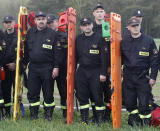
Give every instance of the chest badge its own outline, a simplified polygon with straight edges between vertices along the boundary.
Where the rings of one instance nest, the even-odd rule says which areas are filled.
[[[93,44],[92,46],[93,48],[97,48],[98,47],[97,44]]]

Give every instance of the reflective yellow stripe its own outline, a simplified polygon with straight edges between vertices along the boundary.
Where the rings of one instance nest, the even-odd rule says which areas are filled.
[[[0,50],[2,50],[2,46],[0,46]]]
[[[105,110],[105,106],[99,107],[96,106],[95,109],[98,110]]]
[[[95,106],[95,102],[91,102],[91,106]]]
[[[150,107],[153,105],[149,104],[149,108]]]
[[[48,104],[44,102],[44,106],[47,107],[55,106],[55,103],[53,102],[50,104]]]
[[[8,107],[12,105],[11,101],[10,103],[3,104],[6,106],[4,107]]]
[[[80,109],[85,109],[90,107],[90,105],[88,104],[86,105],[80,106]]]
[[[40,104],[40,102],[35,102],[37,103],[30,103],[31,106],[39,106]]]
[[[137,114],[138,112],[137,108],[136,110],[134,110],[128,114]]]
[[[4,103],[4,100],[2,98],[0,101],[0,104]]]
[[[147,114],[149,115],[139,115],[141,119],[147,118],[151,118],[151,114]]]
[[[61,109],[66,109],[66,106],[61,106]]]

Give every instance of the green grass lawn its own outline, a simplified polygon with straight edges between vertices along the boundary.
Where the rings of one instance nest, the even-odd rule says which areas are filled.
[[[40,108],[39,113],[39,118],[38,120],[30,121],[29,118],[29,108],[27,107],[25,107],[25,113],[24,117],[20,120],[18,120],[15,122],[11,119],[6,119],[5,121],[1,121],[0,124],[0,131],[111,131],[113,130],[112,125],[112,123],[105,123],[100,127],[99,127],[95,124],[90,124],[86,126],[82,125],[80,122],[80,113],[75,110],[74,115],[74,119],[73,124],[68,126],[66,123],[66,120],[62,118],[62,113],[61,109],[58,109],[56,108],[53,115],[53,121],[51,122],[44,120],[43,115],[43,108]],[[127,112],[122,112],[122,121],[121,128],[117,131],[160,131],[160,128],[146,127],[137,127],[131,128],[131,127],[127,125]],[[156,85],[154,86],[152,91],[154,95],[155,101],[156,103],[160,104],[160,76],[159,74]],[[56,87],[55,89],[55,101],[56,105],[60,105],[58,91]],[[24,89],[23,99],[23,103],[28,104],[28,101],[26,97],[26,89]],[[155,39],[155,40],[157,47],[160,45],[160,39]],[[41,104],[43,100],[41,97]]]

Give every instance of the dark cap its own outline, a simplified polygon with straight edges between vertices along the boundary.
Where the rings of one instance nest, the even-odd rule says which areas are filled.
[[[92,22],[90,18],[82,18],[80,21],[80,25],[91,24]]]
[[[3,20],[4,24],[6,22],[10,22],[14,20],[15,20],[13,16],[9,15],[8,15],[4,17]]]
[[[141,11],[140,10],[136,10],[135,12],[134,10],[133,16],[139,17],[143,17],[143,15]]]
[[[40,11],[39,11],[35,13],[35,17],[41,17],[39,16],[46,17],[46,14],[44,12]]]
[[[94,7],[93,11],[99,8],[104,9],[104,7],[99,3]]]
[[[47,23],[49,23],[55,20],[57,18],[52,14],[48,14],[47,17]]]
[[[128,22],[128,26],[140,25],[140,21],[138,19],[134,17],[133,17],[129,19]]]

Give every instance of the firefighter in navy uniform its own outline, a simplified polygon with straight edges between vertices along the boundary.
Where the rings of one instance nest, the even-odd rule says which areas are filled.
[[[0,68],[1,70],[3,63],[2,65],[3,61],[2,63],[3,60],[4,52],[3,46],[4,40],[4,34],[0,29]],[[3,120],[4,116],[3,111],[4,105],[4,101],[2,88],[1,83],[1,74],[0,76],[0,121]]]
[[[122,58],[122,62],[124,66],[123,73],[125,85],[125,86],[126,95],[125,93],[126,106],[128,113],[129,111],[128,124],[132,126],[135,124],[138,125],[142,124],[143,125],[149,125],[151,118],[151,113],[149,107],[149,102],[151,89],[150,86],[152,87],[155,83],[158,71],[158,51],[153,39],[150,37],[140,32],[140,21],[136,18],[130,18],[128,22],[128,29],[130,30],[132,39],[128,40],[130,41],[124,40],[122,40],[121,47]],[[151,73],[149,76],[149,69],[151,69]],[[138,105],[137,102],[137,98],[138,100]]]
[[[59,41],[62,47],[62,55],[61,59],[62,61],[60,62],[59,69],[59,76],[55,79],[57,83],[57,85],[61,99],[61,101],[60,99],[61,108],[63,111],[63,117],[66,118],[67,114],[66,104],[67,96],[67,79],[66,81],[67,73],[67,55],[68,45],[67,41],[68,35],[67,37],[67,32],[63,32],[58,30],[58,19],[56,19],[56,18],[53,14],[49,14],[48,16],[47,14],[47,23],[48,27],[49,27],[54,30],[56,31],[57,35],[57,41]]]
[[[128,40],[132,39],[130,31],[128,30],[128,26],[124,28],[122,38],[124,41],[128,41]],[[135,10],[133,13],[132,17],[138,18],[140,22],[141,25],[143,18],[143,16],[142,11],[138,10]],[[126,82],[122,81],[122,108],[125,108],[125,83]],[[153,96],[152,93],[151,96]],[[141,31],[142,33],[142,30]]]
[[[132,17],[133,17],[137,18],[140,22],[140,23],[142,27],[143,15],[143,14],[141,10],[135,10],[133,13]],[[128,27],[125,27],[123,34],[123,38],[122,39],[126,41],[127,40],[133,39],[131,37],[130,30],[129,32]],[[152,90],[151,88],[150,96],[149,105],[152,110],[156,108],[157,107],[159,106],[155,103],[154,102],[153,93],[152,95]],[[125,84],[123,80],[122,85],[122,105],[125,106]],[[141,28],[140,32],[143,33],[143,29]]]
[[[5,29],[6,29],[4,33],[4,37],[5,41],[4,45],[5,50],[3,60],[3,65],[5,72],[5,79],[6,80],[2,81],[2,90],[4,99],[4,103],[6,114],[5,112],[6,117],[10,117],[11,115],[11,108],[12,102],[11,104],[11,99],[12,85],[14,89],[15,83],[15,75],[16,63],[16,59],[17,41],[17,32],[14,27],[15,23],[15,19],[10,15],[8,15],[4,17],[3,22]]]
[[[75,76],[76,86],[76,95],[80,104],[80,110],[81,114],[82,122],[88,124],[89,108],[89,101],[90,95],[92,96],[95,103],[95,108],[97,116],[95,121],[99,124],[103,121],[103,117],[105,108],[103,100],[103,96],[102,87],[100,86],[100,82],[105,82],[106,80],[106,76],[108,60],[107,56],[108,57],[106,52],[108,51],[107,46],[104,39],[100,36],[102,35],[97,34],[92,31],[93,25],[93,24],[89,18],[83,18],[80,22],[80,27],[83,33],[79,35],[76,39],[76,61],[79,65],[78,70],[77,68]]]
[[[31,120],[39,118],[38,117],[38,112],[40,104],[40,93],[42,87],[42,89],[44,100],[44,117],[49,121],[51,121],[53,112],[55,106],[53,94],[54,90],[54,80],[58,75],[59,70],[59,66],[58,59],[60,59],[61,46],[56,42],[57,40],[55,31],[47,27],[47,20],[46,15],[42,12],[40,11],[36,13],[36,16],[35,21],[37,25],[36,27],[28,31],[25,44],[24,57],[23,64],[24,62],[24,69],[29,62],[28,83],[28,91],[27,95],[30,105],[30,118]]]
[[[109,107],[109,105],[111,97],[110,78],[110,57],[109,55],[109,66],[107,70],[107,73],[106,78],[107,76],[106,82],[101,82],[101,86],[103,87],[104,101],[106,108],[104,116],[104,120],[106,121],[110,121],[111,119],[110,117],[111,111]],[[93,11],[93,15],[95,19],[95,20],[93,24],[93,30],[96,34],[97,33],[102,36],[102,21],[105,20],[105,11],[103,5],[99,4],[98,4],[94,7]],[[93,111],[93,115],[92,120],[94,122],[96,116],[94,103],[95,102],[91,102]],[[106,41],[107,47],[108,45],[108,50],[110,56],[110,40]],[[90,100],[92,101],[92,99]]]

